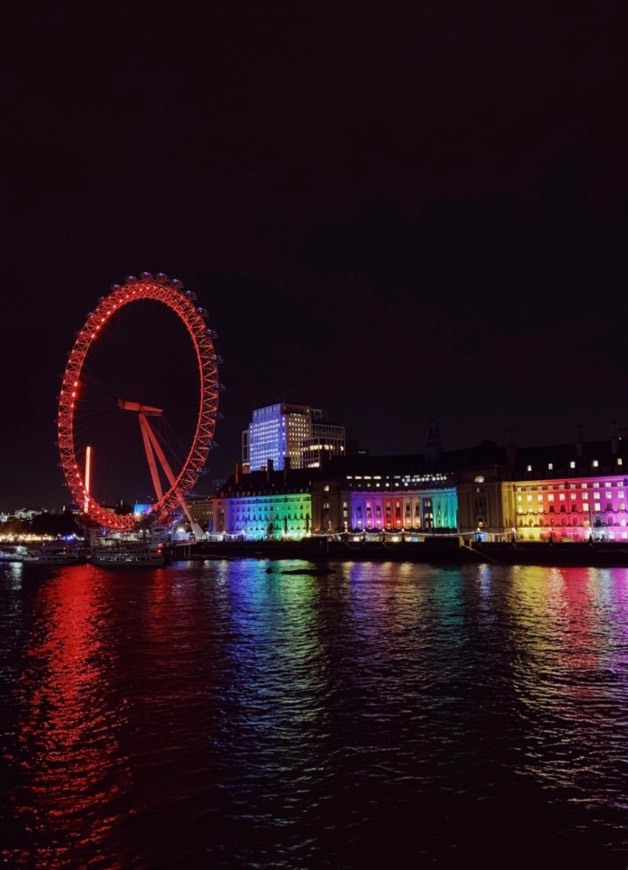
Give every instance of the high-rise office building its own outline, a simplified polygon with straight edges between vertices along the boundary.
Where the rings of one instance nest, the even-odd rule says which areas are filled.
[[[345,454],[345,427],[326,421],[322,410],[303,405],[283,402],[254,410],[251,422],[243,434],[243,446],[242,457],[245,468],[254,471],[266,468],[270,459],[275,469],[283,469],[287,457],[291,468],[314,467],[321,464],[323,457]]]
[[[345,427],[340,425],[321,420],[314,420],[312,424],[312,435],[303,441],[301,449],[301,468],[314,468],[322,466],[327,460],[334,456],[344,456],[346,451]]]

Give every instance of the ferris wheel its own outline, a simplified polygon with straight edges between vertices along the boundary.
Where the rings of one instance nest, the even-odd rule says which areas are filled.
[[[181,509],[190,517],[185,500],[201,474],[214,441],[219,396],[218,365],[221,361],[214,348],[215,332],[206,325],[207,311],[196,304],[196,294],[185,290],[182,283],[163,274],[142,273],[139,277],[131,276],[100,299],[77,334],[63,374],[57,419],[60,466],[71,494],[87,519],[107,529],[129,530],[138,524],[139,518],[127,506],[141,500],[147,505],[144,514],[163,521]],[[126,502],[127,511],[119,509]]]

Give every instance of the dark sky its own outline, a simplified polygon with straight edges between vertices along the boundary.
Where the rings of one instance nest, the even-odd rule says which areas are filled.
[[[68,499],[58,464],[55,419],[59,383],[75,334],[98,298],[129,274],[164,271],[195,291],[217,333],[224,393],[215,449],[199,491],[232,470],[252,408],[285,399],[321,407],[371,453],[421,452],[429,416],[439,419],[445,447],[453,449],[489,439],[502,443],[512,427],[520,445],[571,441],[581,424],[586,438],[606,438],[613,420],[628,427],[626,340],[627,133],[623,28],[613,5],[439,2],[437,3],[231,4],[199,7],[198,19],[155,21],[130,4],[125,18],[94,22],[41,16],[27,34],[28,63],[5,62],[1,83],[3,125],[1,171],[3,294],[0,345],[4,389],[0,449],[0,511],[33,504],[57,509]],[[14,40],[10,59],[22,55]]]

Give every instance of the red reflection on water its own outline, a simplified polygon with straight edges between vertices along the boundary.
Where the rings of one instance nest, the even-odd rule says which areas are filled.
[[[563,652],[561,663],[566,670],[578,673],[595,670],[599,666],[601,652],[598,634],[598,615],[595,605],[595,600],[599,592],[596,574],[588,568],[562,568],[564,581],[562,596],[566,606],[562,635]],[[582,699],[590,697],[595,693],[590,685],[574,679],[572,690],[573,694]]]
[[[30,846],[8,856],[14,865],[64,867],[76,852],[98,859],[98,842],[115,821],[114,815],[103,812],[103,808],[123,786],[125,766],[120,755],[114,727],[118,711],[111,708],[107,693],[106,665],[110,650],[103,649],[100,630],[103,608],[98,606],[94,585],[97,572],[88,565],[63,569],[41,586],[36,599],[34,623],[26,668],[17,689],[23,709],[19,724],[18,744],[19,762],[25,775],[25,784],[15,796],[15,811],[29,835]]]

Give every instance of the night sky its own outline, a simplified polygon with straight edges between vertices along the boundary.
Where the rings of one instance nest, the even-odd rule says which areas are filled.
[[[198,491],[232,471],[253,408],[285,400],[321,407],[371,454],[422,452],[429,416],[439,420],[445,448],[454,449],[489,439],[502,444],[510,427],[521,445],[572,441],[581,425],[586,439],[607,438],[612,420],[628,428],[626,359],[628,175],[623,27],[606,4],[394,3],[229,4],[217,14],[209,4],[198,20],[147,22],[115,19],[100,22],[99,40],[80,32],[81,22],[43,19],[29,36],[28,54],[41,62],[6,67],[0,80],[3,130],[1,172],[3,294],[0,339],[4,408],[0,430],[0,511],[35,505],[58,509],[69,499],[58,465],[55,418],[60,379],[76,333],[100,296],[131,273],[163,271],[196,292],[218,336],[223,393],[216,448]]]

